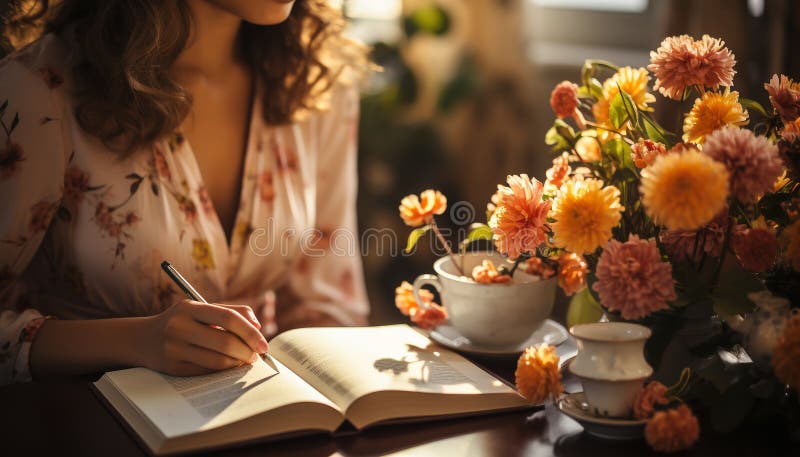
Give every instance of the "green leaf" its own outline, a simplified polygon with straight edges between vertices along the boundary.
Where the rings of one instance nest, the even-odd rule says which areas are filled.
[[[740,98],[739,101],[742,106],[747,109],[751,109],[756,111],[760,113],[763,117],[769,117],[768,113],[762,105],[756,101],[751,99],[744,98]]]
[[[667,145],[668,143],[666,138],[662,132],[662,129],[653,121],[646,115],[642,115],[641,117],[643,121],[642,123],[644,127],[645,133],[648,139],[660,143]]]
[[[632,98],[629,94],[625,92],[618,86],[619,90],[619,94],[628,118],[630,119],[635,128],[639,129],[638,110],[636,105]]]
[[[604,312],[603,308],[596,301],[588,287],[586,287],[574,295],[570,301],[567,313],[567,323],[569,327],[579,324],[596,322],[600,320]]]
[[[567,123],[560,119],[556,119],[553,126],[546,132],[545,139],[546,144],[551,145],[553,152],[560,152],[571,148],[571,144],[575,141],[575,132]]]
[[[427,226],[420,227],[413,230],[409,235],[405,252],[410,253],[419,240],[427,231],[431,229],[431,225],[425,225]]]
[[[482,224],[477,225],[467,234],[466,241],[487,240],[492,240],[494,234],[491,228],[488,225]]]
[[[717,314],[724,315],[729,315],[749,312],[753,310],[755,305],[747,296],[749,293],[764,290],[765,288],[762,282],[754,275],[745,271],[737,264],[735,260],[730,260],[723,265],[723,270],[717,287],[712,294],[714,302],[714,310]]]
[[[605,155],[612,158],[619,168],[625,168],[633,170],[635,165],[631,156],[631,148],[626,142],[620,139],[616,138],[605,143],[602,148]]]
[[[626,110],[624,104],[621,92],[614,96],[610,104],[609,111],[609,117],[612,124],[618,130],[628,119],[628,115]]]

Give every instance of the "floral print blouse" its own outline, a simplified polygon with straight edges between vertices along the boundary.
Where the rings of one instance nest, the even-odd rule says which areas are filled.
[[[268,321],[275,320],[278,326],[263,327],[268,334],[291,327],[332,323],[355,325],[365,323],[368,309],[355,233],[357,92],[340,86],[332,90],[330,109],[288,126],[266,125],[255,98],[244,165],[240,204],[230,242],[224,232],[208,194],[189,142],[179,133],[126,156],[108,150],[99,139],[81,130],[73,115],[66,47],[59,38],[50,35],[0,62],[0,384],[30,380],[29,353],[36,331],[46,316],[67,319],[89,319],[156,314],[184,297],[160,269],[160,261],[169,260],[211,302],[249,304]],[[348,235],[337,238],[332,242],[334,232]]]

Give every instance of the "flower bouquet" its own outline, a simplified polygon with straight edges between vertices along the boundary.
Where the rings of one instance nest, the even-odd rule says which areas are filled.
[[[488,225],[475,227],[465,242],[491,237],[497,249],[514,261],[512,268],[497,269],[489,263],[468,273],[475,282],[511,282],[518,268],[545,278],[556,276],[565,293],[572,296],[568,316],[569,325],[602,319],[632,321],[648,326],[653,334],[646,348],[647,361],[657,370],[637,409],[649,420],[645,436],[654,448],[669,452],[692,445],[692,439],[675,440],[676,435],[696,437],[696,421],[688,404],[719,432],[730,432],[746,421],[773,424],[800,439],[800,220],[800,84],[783,75],[774,75],[765,87],[770,106],[742,97],[733,88],[735,57],[722,41],[707,35],[698,40],[686,35],[666,38],[654,53],[647,68],[618,67],[606,61],[588,60],[582,68],[580,84],[564,81],[554,88],[550,101],[557,118],[544,139],[556,155],[543,183],[524,175],[510,176],[488,204]],[[551,353],[539,348],[525,352],[519,362],[517,383],[534,402],[559,394]],[[656,93],[684,108],[685,114],[676,129],[665,128],[655,118]],[[398,307],[409,310],[402,291],[398,288]],[[423,197],[420,208],[435,207]],[[418,238],[425,230],[417,229],[410,238]]]

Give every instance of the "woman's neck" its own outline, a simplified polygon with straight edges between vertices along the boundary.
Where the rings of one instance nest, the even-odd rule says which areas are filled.
[[[172,70],[179,79],[198,77],[209,79],[223,78],[231,66],[237,65],[236,44],[239,29],[241,25],[241,19],[206,0],[186,0],[192,12],[192,34],[186,48],[180,54],[172,66]]]

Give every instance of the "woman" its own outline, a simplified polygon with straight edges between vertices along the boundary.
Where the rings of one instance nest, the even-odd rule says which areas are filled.
[[[64,0],[52,4],[27,1],[6,29],[13,45],[34,34],[35,41],[0,62],[1,144],[0,179],[0,384],[47,376],[96,372],[123,366],[143,366],[174,375],[193,375],[249,363],[268,349],[264,336],[293,326],[364,324],[368,310],[354,236],[347,237],[348,249],[334,249],[331,232],[355,234],[357,96],[351,82],[365,65],[362,49],[342,36],[341,15],[322,0]],[[214,305],[187,301],[158,266],[166,258]],[[44,35],[35,38],[35,28],[44,22]]]

